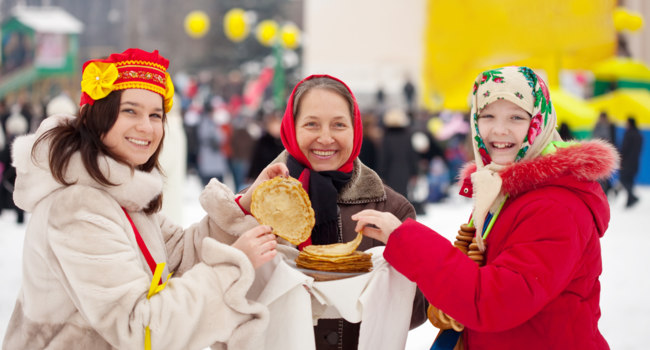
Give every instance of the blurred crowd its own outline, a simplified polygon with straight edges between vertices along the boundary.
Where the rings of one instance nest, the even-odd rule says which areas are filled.
[[[280,128],[285,106],[276,106],[272,101],[272,85],[267,83],[264,88],[264,71],[254,80],[244,81],[239,73],[233,72],[224,79],[190,76],[176,80],[178,88],[186,147],[186,169],[189,174],[197,174],[205,186],[211,178],[216,178],[238,191],[248,186],[266,165],[273,161],[284,148],[280,138]],[[468,116],[461,113],[445,112],[434,114],[415,108],[415,87],[407,80],[401,93],[399,107],[387,106],[385,93],[379,89],[370,108],[361,106],[364,129],[364,140],[359,159],[379,174],[386,184],[409,199],[420,213],[424,213],[424,204],[428,202],[438,202],[446,198],[462,164],[472,157],[468,136],[470,132]]]
[[[168,182],[163,210],[177,220],[182,220],[182,188],[187,175],[197,175],[205,186],[212,177],[222,181],[236,191],[240,191],[251,183],[265,166],[274,160],[284,148],[280,138],[280,127],[285,107],[274,104],[273,69],[265,69],[253,77],[246,77],[238,70],[225,75],[214,75],[207,73],[192,75],[180,73],[175,77],[176,93],[174,108],[169,113],[163,152],[160,157]],[[361,106],[365,137],[359,159],[379,174],[385,183],[410,200],[418,214],[424,214],[425,204],[439,202],[452,195],[461,166],[472,158],[469,115],[453,111],[430,112],[416,108],[415,97],[417,92],[411,81],[405,81],[397,103],[388,104],[386,93],[380,88],[374,96],[370,107]],[[30,104],[25,96],[10,104],[0,99],[0,171],[2,182],[0,189],[0,209],[16,210],[18,223],[24,221],[24,213],[14,205],[11,196],[16,172],[11,165],[10,144],[17,136],[35,131],[44,117],[58,113],[76,113],[77,107],[74,97],[62,92],[39,105]],[[641,140],[634,118],[630,118],[624,138],[617,143],[616,128],[603,112],[593,131],[593,137],[603,139],[619,147],[624,161],[619,176],[602,183],[605,192],[614,196],[624,189],[628,191],[628,206],[634,205],[638,199],[633,193],[634,177],[638,169]],[[559,132],[566,141],[574,138],[567,124],[559,125]]]

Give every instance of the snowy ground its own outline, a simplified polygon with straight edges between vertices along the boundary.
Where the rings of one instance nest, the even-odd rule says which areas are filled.
[[[612,349],[621,350],[647,349],[650,342],[650,301],[648,297],[650,289],[650,254],[644,253],[650,246],[650,228],[641,220],[643,215],[650,215],[650,186],[636,188],[641,200],[633,209],[624,210],[624,194],[610,200],[612,215],[608,232],[602,240],[603,267],[601,301],[602,317],[598,326]],[[25,226],[15,224],[15,213],[4,211],[0,217],[0,269],[4,282],[0,288],[0,343],[11,314],[20,285],[21,275],[22,239]],[[471,203],[459,197],[442,204],[431,204],[427,206],[427,214],[418,219],[453,240],[459,225],[466,219],[471,207]],[[188,225],[204,215],[198,203],[200,184],[196,178],[190,176],[185,190],[184,225]],[[409,333],[406,350],[429,349],[437,330],[427,323]]]

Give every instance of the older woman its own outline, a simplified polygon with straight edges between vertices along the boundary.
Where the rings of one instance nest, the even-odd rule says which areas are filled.
[[[356,235],[355,223],[350,217],[362,209],[370,209],[389,212],[402,221],[416,216],[414,209],[407,199],[382,183],[380,177],[358,159],[363,137],[362,122],[357,102],[350,89],[339,79],[326,75],[312,75],[298,83],[290,96],[282,123],[282,141],[286,149],[274,162],[286,163],[292,177],[299,179],[309,195],[315,214],[315,226],[309,239],[298,247],[299,249],[308,244],[326,244],[351,241]],[[314,330],[317,349],[337,348],[356,349],[359,336],[360,323],[349,323],[345,319],[320,319]],[[411,328],[421,324],[426,318],[426,302],[418,291],[415,298],[411,323]],[[383,242],[366,238],[357,249],[365,250],[375,246],[383,246]],[[249,189],[239,201],[245,210],[249,210],[252,193]]]

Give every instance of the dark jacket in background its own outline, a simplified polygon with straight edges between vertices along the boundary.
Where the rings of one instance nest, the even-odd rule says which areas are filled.
[[[253,149],[248,175],[248,179],[256,179],[263,169],[275,159],[284,149],[283,145],[280,138],[276,138],[267,132],[266,131],[256,143]]]
[[[379,173],[381,177],[387,185],[405,197],[408,195],[408,185],[410,178],[418,174],[418,156],[412,146],[410,129],[403,127],[396,127],[394,128],[386,128],[384,134],[381,152],[380,170]]]
[[[622,183],[630,182],[630,183],[634,182],[634,179],[638,172],[640,159],[640,156],[643,138],[638,129],[634,128],[628,128],[623,136],[621,148],[621,155],[620,178]]]

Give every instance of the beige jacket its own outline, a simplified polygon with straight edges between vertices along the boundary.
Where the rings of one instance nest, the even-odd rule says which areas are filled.
[[[13,154],[18,173],[14,197],[18,206],[32,213],[26,232],[23,256],[23,278],[22,287],[4,339],[3,349],[144,349],[144,330],[147,325],[151,328],[152,349],[202,349],[211,345],[216,349],[260,349],[268,320],[268,310],[262,305],[244,298],[254,278],[254,270],[249,260],[241,251],[212,239],[222,234],[233,235],[245,227],[254,227],[255,219],[244,216],[233,200],[233,193],[216,180],[206,187],[200,198],[201,204],[208,214],[199,222],[184,230],[159,214],[147,215],[141,210],[162,190],[162,177],[157,173],[131,172],[129,168],[105,157],[100,159],[101,166],[109,180],[119,185],[108,187],[97,183],[87,174],[78,153],[71,158],[66,178],[77,182],[72,186],[64,186],[55,181],[49,173],[46,147],[39,147],[34,164],[29,155],[37,136],[65,118],[51,117],[46,119],[35,135],[22,136],[14,143]],[[165,277],[169,271],[174,273],[165,289],[147,299],[152,273],[136,242],[133,230],[121,207],[127,209],[155,261],[166,263]]]

